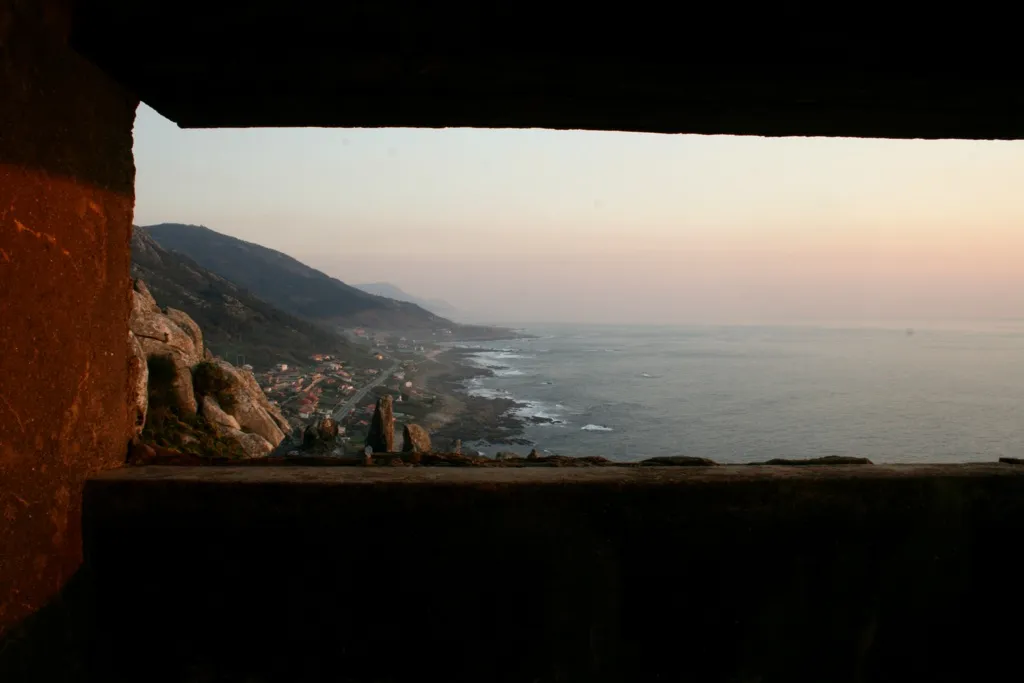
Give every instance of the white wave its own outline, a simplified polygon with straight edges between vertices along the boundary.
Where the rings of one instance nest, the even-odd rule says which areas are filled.
[[[512,398],[509,394],[501,390],[491,388],[483,385],[484,378],[480,377],[475,377],[462,381],[467,394],[471,396],[494,399],[495,398]]]
[[[567,423],[562,414],[568,410],[566,406],[542,401],[524,400],[518,398],[506,389],[493,388],[485,385],[487,381],[494,378],[480,377],[465,379],[462,383],[467,395],[490,399],[508,399],[516,401],[517,405],[509,410],[507,414],[525,421],[531,426],[565,426]]]
[[[522,359],[530,357],[511,352],[488,350],[474,353],[466,356],[466,360],[474,366],[488,368],[489,366],[502,365],[504,361],[512,359]]]
[[[613,429],[605,426],[593,424],[587,424],[580,428],[581,431],[590,431],[609,432],[614,431]]]
[[[551,404],[540,401],[523,401],[520,406],[512,409],[511,414],[521,419],[531,422],[531,426],[563,426],[567,423],[562,417],[557,407]],[[541,420],[541,422],[533,422],[533,419]]]

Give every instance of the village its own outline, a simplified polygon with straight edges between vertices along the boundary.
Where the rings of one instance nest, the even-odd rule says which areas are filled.
[[[406,416],[403,406],[420,418],[433,407],[437,397],[417,386],[413,381],[428,349],[424,344],[399,337],[370,333],[360,328],[347,333],[356,342],[360,355],[343,359],[327,354],[313,354],[303,366],[281,363],[268,370],[254,374],[270,401],[279,406],[299,434],[308,425],[330,416],[338,423],[341,442],[355,451],[362,448],[377,399],[384,395],[391,395],[395,403],[395,418],[400,423]]]

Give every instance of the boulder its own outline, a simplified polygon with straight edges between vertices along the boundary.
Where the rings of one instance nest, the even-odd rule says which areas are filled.
[[[331,418],[329,417],[322,420],[317,424],[316,428],[319,438],[326,441],[332,441],[336,439],[339,433],[339,425]]]
[[[325,418],[318,423],[308,425],[301,436],[302,450],[306,453],[333,453],[336,446],[336,441],[340,431],[338,424],[332,418]]]
[[[160,309],[154,298],[143,281],[140,279],[134,279],[132,283],[133,298],[132,302],[133,306],[133,315],[137,309],[141,312],[151,312],[160,313]]]
[[[212,396],[223,412],[234,418],[243,430],[257,434],[274,447],[280,444],[285,438],[285,432],[281,427],[281,423],[290,431],[288,423],[276,408],[271,405],[251,374],[246,371],[238,369],[222,359],[211,361],[205,361],[197,365],[195,372],[195,388],[197,393],[204,397]]]
[[[194,327],[198,331],[198,326],[184,312],[176,311],[177,317],[182,321],[181,325],[159,311],[150,309],[139,292],[133,291],[133,306],[130,318],[130,330],[135,334],[148,357],[155,354],[174,356],[178,363],[187,367],[193,366],[202,359],[202,349],[195,344],[192,337],[193,331],[186,332],[183,327]]]
[[[275,446],[283,440],[285,435],[269,413],[254,399],[252,395],[245,392],[239,392],[232,405],[229,413],[235,418],[241,427],[259,435]]]
[[[291,430],[291,425],[282,413],[279,407],[271,403],[253,375],[250,371],[236,367],[221,359],[214,360],[234,371],[248,395],[252,397],[258,405],[273,421],[281,432],[286,433]]]
[[[527,457],[528,460],[536,460],[540,458],[541,456],[539,452],[535,448],[530,451]]]
[[[189,316],[184,312],[180,310],[171,308],[166,308],[164,314],[183,331],[187,334],[192,341],[197,355],[197,362],[205,357],[202,332],[198,324]]]
[[[241,427],[237,420],[232,416],[226,413],[221,407],[213,395],[202,396],[201,411],[202,416],[219,431],[240,431]]]
[[[134,334],[129,330],[128,382],[127,405],[129,413],[130,437],[133,440],[139,436],[145,426],[148,407],[148,394],[149,374],[146,356]]]
[[[414,424],[406,424],[403,429],[403,442],[402,451],[420,453],[432,451],[430,437],[428,431],[421,426]]]
[[[267,456],[274,450],[274,446],[260,435],[248,432],[237,431],[226,435],[237,441],[242,448],[247,458],[259,458]]]
[[[386,453],[394,451],[394,429],[393,398],[388,395],[378,398],[366,440],[366,444],[371,447],[374,453]]]

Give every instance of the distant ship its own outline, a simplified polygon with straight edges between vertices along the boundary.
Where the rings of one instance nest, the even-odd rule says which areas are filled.
[[[914,329],[911,328],[907,328],[906,331],[906,335],[909,336],[913,336],[915,332]]]

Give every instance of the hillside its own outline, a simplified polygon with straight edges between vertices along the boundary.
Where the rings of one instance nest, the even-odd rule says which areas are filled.
[[[244,355],[246,362],[257,368],[265,368],[279,362],[305,364],[313,353],[324,353],[347,357],[354,354],[351,344],[329,330],[280,310],[233,283],[209,271],[188,257],[165,249],[153,239],[146,229],[135,227],[132,238],[132,277],[144,279],[159,305],[180,309],[192,317],[202,330],[206,344],[212,352],[232,362],[240,355]]]
[[[393,284],[385,282],[357,284],[353,286],[368,293],[396,300],[415,304],[434,314],[442,316],[451,316],[457,314],[457,309],[449,303],[440,299],[422,299],[406,292]]]
[[[417,305],[371,294],[346,284],[277,251],[216,232],[203,226],[164,223],[146,228],[156,241],[167,249],[179,252],[193,259],[203,267],[244,288],[278,308],[303,318],[336,326],[357,327],[397,331],[431,331],[447,329],[453,331],[453,337],[465,339],[499,338],[511,332],[500,328],[460,325],[430,312]]]

